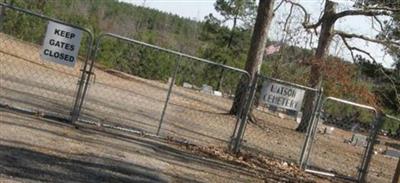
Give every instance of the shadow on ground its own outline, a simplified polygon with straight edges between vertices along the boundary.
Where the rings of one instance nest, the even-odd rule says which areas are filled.
[[[150,166],[136,164],[131,161],[125,161],[124,157],[118,158],[90,153],[86,153],[72,154],[59,149],[55,146],[45,146],[35,142],[35,137],[32,135],[32,141],[29,141],[0,137],[0,175],[13,179],[25,181],[42,182],[201,182],[202,180],[191,175],[164,169],[156,165]],[[161,139],[151,139],[114,132],[88,128],[79,128],[79,131],[69,124],[61,123],[50,120],[42,119],[39,121],[36,117],[21,114],[15,115],[2,109],[2,116],[0,123],[7,127],[19,129],[27,129],[49,135],[57,139],[60,137],[66,141],[72,140],[76,140],[85,144],[85,147],[97,147],[111,149],[116,152],[126,153],[135,156],[135,154],[148,157],[159,162],[163,162],[175,167],[218,177],[228,181],[241,181],[245,182],[256,177],[253,172],[241,167],[220,161],[202,157],[197,155],[186,152],[159,141]],[[245,175],[247,178],[230,177],[230,173]],[[66,142],[57,142],[61,145]],[[225,173],[218,173],[223,170]],[[53,129],[48,129],[49,125]]]
[[[110,182],[168,182],[168,176],[167,176],[156,171],[145,167],[114,160],[110,159],[97,157],[93,156],[89,157],[81,157],[78,159],[58,157],[27,149],[8,146],[0,145],[0,164],[1,166],[0,173],[15,178],[19,178],[43,182]],[[187,179],[180,176],[181,181],[196,182],[195,180]]]

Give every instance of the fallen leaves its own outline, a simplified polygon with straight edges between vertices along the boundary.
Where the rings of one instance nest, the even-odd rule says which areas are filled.
[[[259,154],[255,154],[247,152],[242,152],[236,155],[228,151],[226,148],[213,146],[201,146],[189,143],[188,141],[184,141],[176,139],[172,137],[167,137],[167,142],[171,144],[175,145],[182,149],[191,153],[206,157],[213,158],[227,162],[247,168],[254,171],[256,175],[263,179],[267,182],[317,182],[316,177],[301,170],[296,164],[284,161],[274,159]]]

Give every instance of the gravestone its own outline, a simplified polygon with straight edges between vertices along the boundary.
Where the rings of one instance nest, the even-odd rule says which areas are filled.
[[[302,116],[303,115],[302,112],[298,112],[296,118],[296,122],[299,123],[301,122]]]
[[[383,154],[386,156],[396,158],[400,158],[400,151],[394,150],[385,150],[387,151]]]
[[[213,90],[212,86],[211,86],[204,84],[203,83],[201,90],[202,93],[212,94],[211,95],[213,94]]]
[[[214,95],[217,96],[222,97],[222,92],[218,91],[214,91]]]
[[[351,141],[351,143],[352,145],[366,147],[367,145],[367,136],[359,134],[353,134]]]
[[[192,89],[193,87],[193,85],[189,83],[185,82],[183,84],[184,89],[185,88],[187,88]]]

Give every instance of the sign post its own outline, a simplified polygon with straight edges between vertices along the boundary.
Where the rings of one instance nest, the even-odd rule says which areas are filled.
[[[277,82],[269,82],[265,81],[263,84],[261,91],[260,100],[261,101],[266,104],[282,108],[296,111],[300,111],[301,109],[305,91],[301,89],[294,87],[276,83]]]
[[[43,42],[43,46],[40,54],[42,59],[64,65],[71,67],[75,66],[77,58],[79,51],[81,39],[81,30],[68,26],[61,24],[55,22],[49,21],[47,28],[46,34],[45,38]]]

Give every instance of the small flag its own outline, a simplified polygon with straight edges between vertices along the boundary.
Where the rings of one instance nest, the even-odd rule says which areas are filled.
[[[271,55],[279,51],[281,47],[280,45],[274,46],[276,45],[269,45],[269,46],[265,48],[265,55]]]

